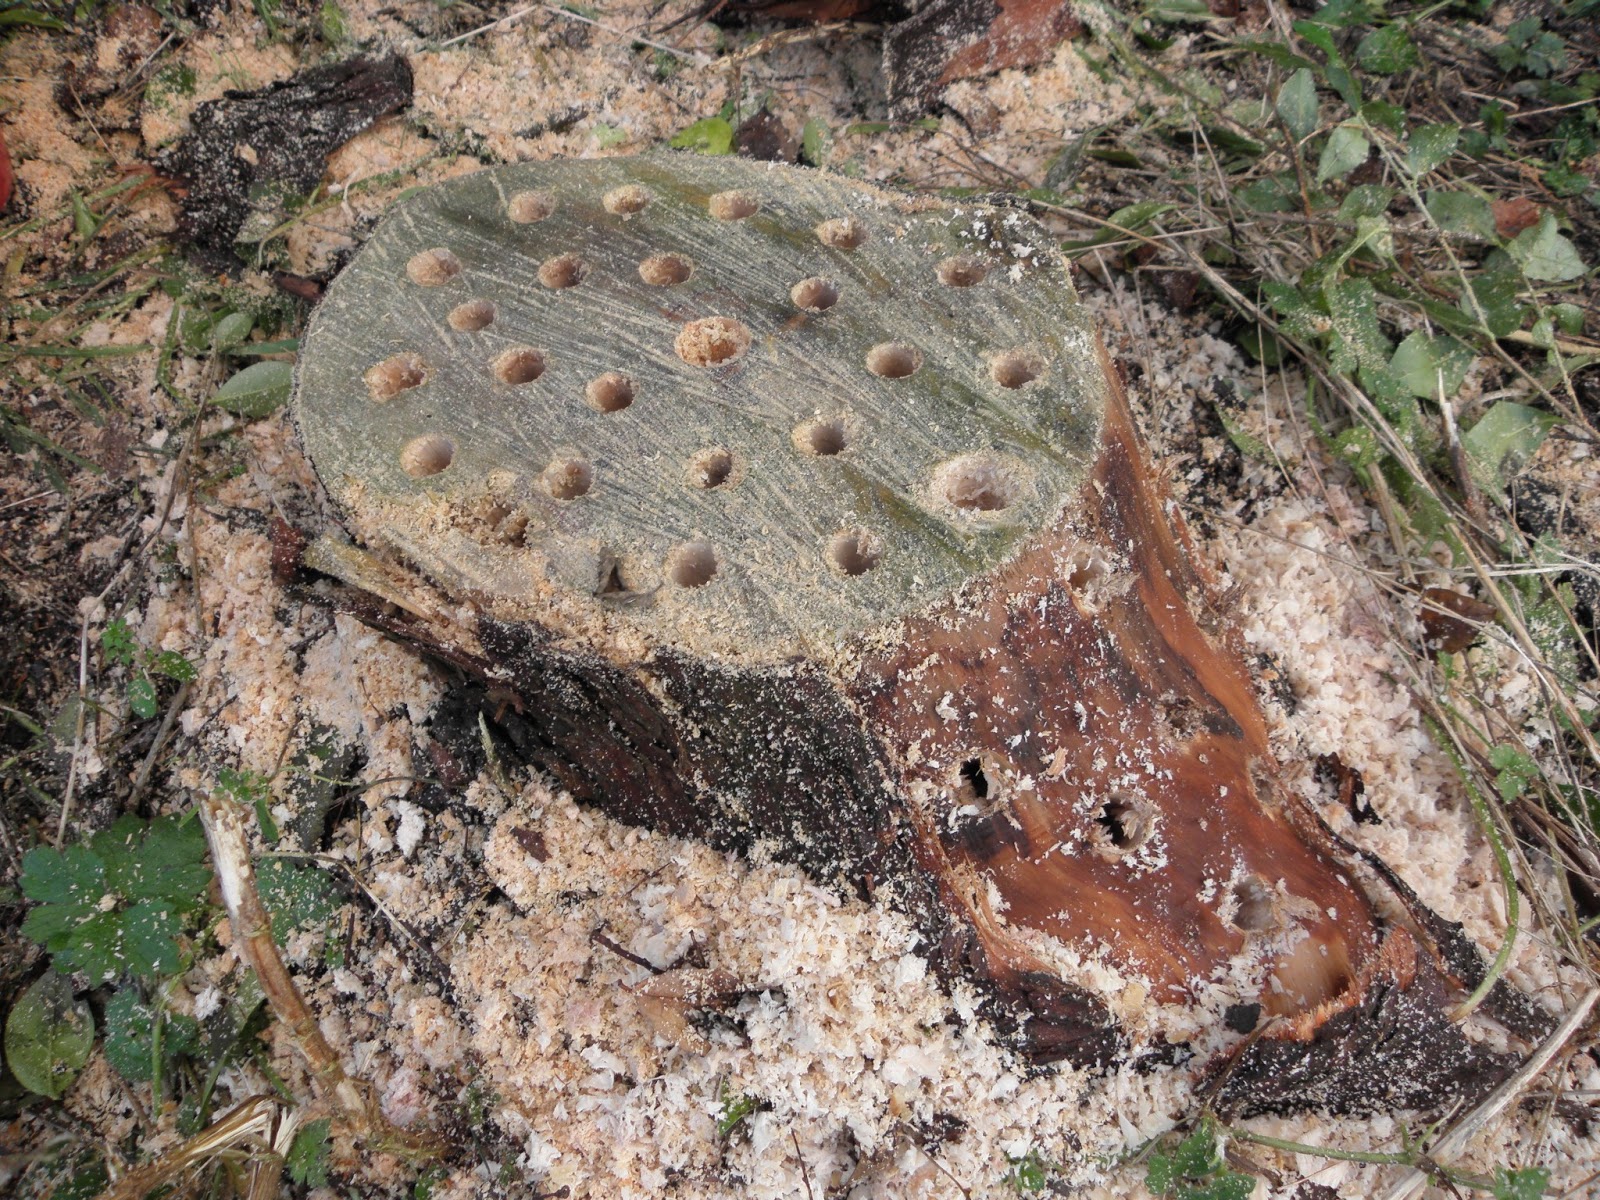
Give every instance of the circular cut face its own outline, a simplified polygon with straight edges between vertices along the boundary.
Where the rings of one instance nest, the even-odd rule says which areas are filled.
[[[329,290],[312,323],[299,368],[295,414],[314,465],[361,538],[396,548],[448,589],[468,593],[501,616],[537,620],[569,633],[605,631],[715,656],[763,662],[836,648],[933,605],[1009,558],[1076,499],[1099,440],[1104,387],[1084,313],[1044,232],[1013,211],[901,197],[824,173],[703,156],[672,155],[503,166],[435,186],[398,205]]]

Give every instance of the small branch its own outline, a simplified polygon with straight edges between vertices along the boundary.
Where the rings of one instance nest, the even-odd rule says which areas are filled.
[[[242,806],[219,794],[211,794],[200,805],[200,813],[233,932],[233,944],[243,960],[254,969],[264,995],[276,1018],[287,1030],[309,1066],[320,1092],[337,1107],[357,1137],[374,1140],[385,1148],[415,1155],[431,1155],[439,1150],[433,1139],[394,1128],[382,1115],[368,1086],[346,1074],[340,1059],[324,1037],[315,1017],[296,987],[272,937],[270,917],[258,894],[247,843]]]

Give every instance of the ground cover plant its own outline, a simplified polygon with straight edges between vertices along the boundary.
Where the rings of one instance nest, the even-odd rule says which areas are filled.
[[[1173,482],[1197,537],[1246,536],[1255,514],[1301,490],[1341,528],[1335,556],[1373,587],[1369,633],[1473,820],[1496,877],[1489,970],[1463,989],[1462,1020],[1536,947],[1554,963],[1538,1001],[1567,1025],[1505,1109],[1282,1125],[1215,1113],[1206,1087],[1092,1155],[1039,1128],[968,1161],[980,1119],[960,1105],[890,1123],[926,1194],[1062,1194],[1082,1185],[1176,1197],[1356,1194],[1405,1179],[1503,1198],[1585,1193],[1587,1170],[1554,1160],[1549,1147],[1594,1114],[1573,1081],[1592,1059],[1596,937],[1600,935],[1600,745],[1597,740],[1600,362],[1595,273],[1600,257],[1600,67],[1592,4],[1156,1],[1142,6],[1081,4],[1059,60],[1114,99],[1055,129],[1028,123],[1027,70],[953,85],[912,118],[888,108],[875,70],[879,12],[783,12],[797,23],[677,6],[369,6],[348,1],[140,6],[27,0],[0,8],[0,238],[6,338],[0,349],[0,577],[8,621],[0,700],[0,993],[5,1009],[1,1176],[16,1195],[560,1193],[547,1147],[501,1115],[517,1102],[479,1049],[436,1067],[411,1042],[408,1082],[370,1089],[390,1011],[372,978],[418,981],[448,1011],[465,986],[446,961],[505,904],[504,877],[428,875],[445,908],[409,907],[394,870],[443,871],[407,830],[472,828],[525,786],[483,729],[407,716],[408,697],[350,682],[343,725],[276,710],[296,739],[261,748],[276,700],[230,630],[295,623],[298,657],[348,628],[284,593],[248,610],[224,587],[245,543],[318,516],[313,492],[282,450],[295,351],[309,308],[384,207],[410,187],[509,158],[651,150],[782,158],[955,197],[1003,197],[1048,224],[1082,288],[1236,349],[1248,366],[1180,409],[1160,399],[1176,348],[1125,338],[1115,349],[1158,455],[1185,464]],[[751,1190],[778,1146],[808,1194],[846,1194],[783,1097],[728,1075],[704,1098],[716,1166],[682,1170],[675,1188]],[[227,220],[196,218],[208,186],[179,147],[201,104],[322,69],[258,102]],[[682,1004],[681,964],[596,928],[602,961],[659,973],[643,1001],[676,1038],[727,1039],[746,1012]],[[512,116],[471,89],[555,54],[588,64],[608,85],[537,94]],[[361,160],[279,163],[267,134],[334,106]],[[1356,827],[1400,837],[1377,778],[1332,755],[1321,778]],[[1486,1160],[1466,1151],[1466,1134],[1519,1120],[1537,1132]],[[516,838],[537,859],[548,835],[530,823]]]

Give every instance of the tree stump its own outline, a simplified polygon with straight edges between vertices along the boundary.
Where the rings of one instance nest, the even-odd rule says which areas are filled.
[[[1442,1015],[1442,977],[1405,929],[1383,923],[1311,809],[1283,788],[1245,662],[1140,446],[1113,367],[1043,230],[1007,208],[899,196],[827,174],[689,155],[496,167],[428,189],[399,205],[329,290],[307,334],[294,413],[318,473],[367,553],[323,537],[303,563],[356,586],[362,615],[495,687],[517,746],[581,799],[620,819],[742,850],[761,843],[825,883],[894,904],[912,917],[939,972],[979,983],[995,1027],[1035,1060],[1107,1064],[1127,1051],[1105,999],[1081,982],[1080,962],[1094,954],[1143,979],[1156,1000],[1183,1003],[1203,981],[1232,977],[1270,1021],[1230,1068],[1227,1087],[1242,1105],[1418,1103],[1482,1081],[1488,1068]]]

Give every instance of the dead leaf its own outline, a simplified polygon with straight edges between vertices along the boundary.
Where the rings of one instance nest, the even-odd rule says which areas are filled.
[[[1423,590],[1421,615],[1427,647],[1433,652],[1458,653],[1468,648],[1476,639],[1483,624],[1493,619],[1496,612],[1494,607],[1462,593],[1446,588],[1431,587]]]
[[[1491,205],[1497,233],[1500,237],[1509,239],[1521,232],[1538,224],[1541,218],[1541,208],[1530,199],[1524,197],[1507,200],[1494,200]]]
[[[1357,824],[1377,824],[1383,822],[1365,795],[1364,780],[1360,771],[1345,764],[1337,753],[1321,754],[1316,761],[1317,778],[1333,785],[1341,803],[1348,811]]]

